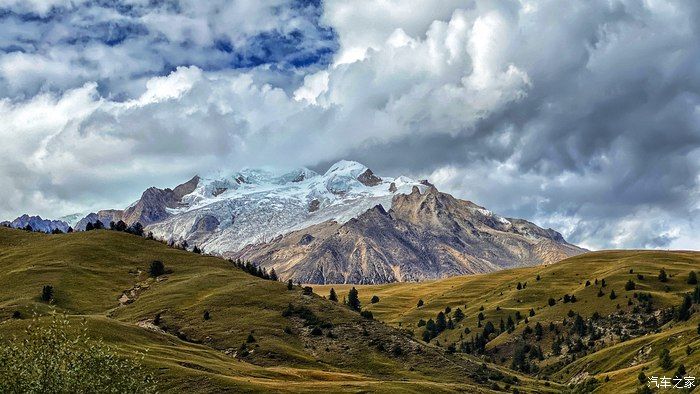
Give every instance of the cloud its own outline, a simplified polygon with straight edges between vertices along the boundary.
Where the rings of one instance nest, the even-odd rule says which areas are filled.
[[[172,186],[196,173],[258,165],[322,167],[340,158],[360,159],[380,173],[428,177],[441,188],[509,216],[524,217],[562,231],[572,241],[591,247],[693,247],[698,211],[700,92],[700,7],[693,2],[592,1],[563,7],[557,1],[460,1],[357,1],[310,4],[299,2],[171,3],[153,7],[135,1],[113,8],[57,3],[53,7],[73,7],[59,15],[51,9],[13,4],[0,22],[10,28],[0,35],[1,48],[10,48],[0,55],[0,116],[3,120],[0,177],[8,196],[0,211],[3,217],[28,211],[50,216],[60,206],[61,215],[79,207],[109,207],[128,204],[147,185]]]

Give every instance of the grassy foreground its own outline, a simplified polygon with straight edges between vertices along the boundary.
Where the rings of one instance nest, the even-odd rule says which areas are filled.
[[[173,249],[155,241],[113,231],[94,231],[68,234],[50,235],[0,228],[0,344],[19,336],[29,324],[45,324],[49,314],[56,312],[65,314],[77,331],[83,326],[90,338],[102,340],[127,357],[143,355],[145,365],[154,372],[161,392],[359,392],[496,392],[516,388],[522,392],[556,392],[560,386],[511,372],[469,356],[447,354],[443,349],[411,338],[406,332],[363,317],[344,306],[313,295],[305,295],[299,286],[288,291],[286,284],[254,278],[224,260]],[[152,279],[146,270],[154,259],[165,263],[166,274]],[[49,303],[40,300],[44,285],[53,285],[53,300]]]

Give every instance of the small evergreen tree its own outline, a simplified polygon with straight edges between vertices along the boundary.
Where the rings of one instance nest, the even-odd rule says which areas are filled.
[[[90,231],[94,230],[94,227],[92,223],[90,222],[89,221],[86,225],[85,231]]]
[[[635,290],[636,284],[635,286],[635,282],[633,282],[630,278],[625,285],[625,290],[628,291]]]
[[[210,320],[210,314],[209,310],[205,310],[203,314],[203,319],[206,320]]]
[[[41,300],[45,302],[51,302],[53,299],[54,295],[54,291],[52,286],[50,285],[46,285],[42,287]]]
[[[339,301],[336,293],[333,287],[332,289],[331,287],[329,295],[329,300],[335,302]]]
[[[269,274],[269,279],[273,281],[278,281],[278,277],[276,273],[274,268],[272,268]]]
[[[698,281],[697,276],[695,271],[690,271],[687,281],[688,284],[694,285],[698,283]]]
[[[378,303],[380,299],[379,298],[378,296],[374,295],[373,295],[370,302],[373,304],[374,304]]]
[[[647,377],[643,371],[640,371],[639,375],[638,376],[638,381],[641,383],[639,384],[644,384],[648,383],[648,381]]]
[[[149,270],[149,275],[154,278],[164,274],[165,272],[164,264],[161,261],[155,260],[150,263]]]
[[[614,290],[611,290],[609,297],[612,300],[616,299],[616,295]]]
[[[659,355],[659,365],[662,369],[666,370],[670,370],[673,366],[673,362],[670,356],[670,351],[667,349],[662,349],[662,350]]]
[[[200,248],[199,248],[196,244],[193,248],[192,252],[197,254],[201,254],[202,252]]]
[[[676,321],[686,321],[690,318],[692,305],[692,299],[690,295],[686,294],[684,298],[683,302],[676,312]]]
[[[421,299],[420,298],[417,304],[418,309],[419,308],[423,306],[424,305],[424,301]]]
[[[293,288],[293,284],[292,279],[289,279],[287,283],[287,288],[288,290],[292,290]]]
[[[550,297],[548,300],[548,305],[550,306],[554,306],[556,304],[556,300],[555,299]]]
[[[350,308],[354,310],[359,312],[361,309],[361,304],[358,296],[358,292],[354,286],[349,292],[348,295],[348,299],[347,303]]]
[[[659,273],[658,278],[660,282],[667,282],[668,278],[667,274],[665,270],[666,269],[661,269]]]
[[[465,315],[464,314],[460,308],[458,308],[455,310],[454,317],[455,321],[459,323],[460,322],[464,319]]]

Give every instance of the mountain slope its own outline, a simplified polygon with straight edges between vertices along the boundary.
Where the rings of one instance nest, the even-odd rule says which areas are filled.
[[[417,281],[459,275],[489,272],[509,267],[535,265],[554,262],[585,251],[575,246],[568,244],[558,232],[542,229],[524,220],[502,218],[479,206],[468,201],[459,200],[430,186],[422,194],[418,187],[414,187],[411,194],[395,194],[388,212],[380,205],[345,223],[329,222],[291,233],[264,244],[251,245],[237,253],[228,254],[234,258],[248,259],[268,269],[273,268],[284,278],[303,283],[383,283],[401,281]]]
[[[69,315],[77,330],[84,324],[89,336],[102,339],[127,355],[145,351],[145,363],[158,372],[161,391],[210,392],[272,391],[283,392],[331,391],[335,392],[364,390],[383,391],[489,392],[492,383],[504,385],[497,380],[487,381],[491,367],[485,370],[472,359],[446,354],[438,348],[421,344],[400,331],[363,317],[345,307],[316,296],[304,295],[301,288],[287,289],[286,284],[263,280],[249,275],[222,259],[198,255],[168,247],[158,242],[122,233],[102,230],[69,234],[49,235],[0,228],[0,344],[34,322],[31,314],[38,313],[40,323],[52,308]],[[145,273],[152,260],[164,261],[167,274],[154,279]],[[38,299],[45,284],[54,286],[54,302],[51,308]],[[522,391],[539,390],[543,385],[520,375],[518,386]],[[249,355],[239,349],[246,341]],[[322,336],[311,333],[315,327],[320,329]],[[17,310],[22,318],[11,318]],[[204,311],[209,311],[209,320],[203,317]],[[245,340],[251,334],[255,342]]]
[[[353,286],[358,288],[361,302],[377,319],[414,332],[415,337],[421,337],[426,326],[418,323],[434,319],[449,306],[451,310],[445,315],[455,326],[440,333],[431,343],[438,341],[444,346],[455,343],[457,350],[483,331],[488,322],[492,322],[496,328],[485,348],[483,356],[507,367],[511,366],[515,349],[522,341],[543,351],[543,360],[532,360],[537,367],[531,374],[544,378],[552,379],[564,385],[580,385],[590,378],[598,379],[594,392],[634,393],[641,386],[638,375],[671,377],[681,363],[687,368],[687,376],[696,376],[700,371],[700,337],[697,332],[700,321],[700,304],[692,305],[690,319],[677,321],[675,317],[685,294],[692,292],[697,285],[687,283],[690,271],[700,271],[700,252],[634,251],[605,251],[588,253],[548,265],[505,270],[488,274],[455,277],[434,281],[361,286],[349,285],[326,285],[313,288],[319,294],[326,295],[332,287],[342,299]],[[673,366],[670,370],[659,367],[659,355],[664,348],[670,351]],[[516,323],[513,332],[499,332],[500,320],[507,321],[510,316]],[[576,333],[576,315],[582,316],[585,328],[582,336]],[[527,333],[526,326],[533,331],[538,324],[544,328],[540,339],[533,332]],[[561,337],[561,355],[554,354],[553,342]],[[658,277],[663,268],[668,279],[663,283]],[[458,321],[455,312],[458,307],[465,317]],[[578,337],[583,339],[583,348],[576,351]],[[565,301],[565,296],[575,296],[575,302]],[[634,289],[629,289],[629,281],[633,281]],[[375,295],[379,302],[370,302]],[[555,302],[549,306],[549,297]]]

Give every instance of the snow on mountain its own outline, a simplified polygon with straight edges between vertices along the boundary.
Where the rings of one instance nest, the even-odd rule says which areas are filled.
[[[63,232],[68,232],[69,224],[64,221],[58,220],[43,219],[39,216],[30,216],[25,214],[11,221],[5,221],[0,224],[14,228],[25,229],[29,224],[33,231],[50,232],[56,229],[60,230]]]
[[[301,168],[290,171],[280,171],[269,169],[245,169],[227,176],[214,176],[201,178],[193,191],[181,198],[179,207],[166,209],[170,216],[147,227],[156,237],[176,241],[186,240],[191,245],[197,244],[209,253],[220,253],[239,250],[248,244],[264,242],[293,231],[330,220],[344,223],[379,204],[389,209],[394,194],[409,194],[414,186],[422,190],[427,187],[417,181],[406,177],[384,178],[376,176],[365,166],[356,162],[343,160],[333,165],[322,175],[306,168]]]

